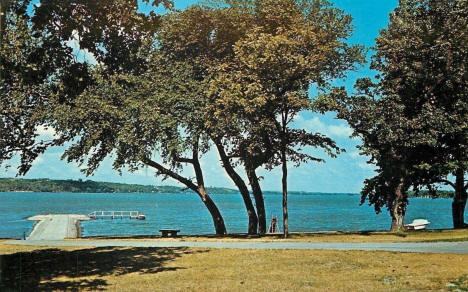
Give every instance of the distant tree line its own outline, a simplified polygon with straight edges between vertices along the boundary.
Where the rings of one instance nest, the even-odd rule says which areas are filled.
[[[158,186],[131,184],[104,182],[98,182],[90,180],[61,180],[39,179],[0,178],[0,192],[14,192],[18,191],[37,192],[50,192],[57,193],[61,192],[84,193],[167,193],[186,193],[192,191],[176,186]],[[215,188],[207,188],[210,192],[218,194],[224,194],[237,193],[236,190],[225,188],[213,187]]]
[[[333,86],[333,81],[365,63],[366,51],[363,46],[350,44],[346,41],[353,32],[352,17],[325,0],[211,0],[177,11],[168,0],[144,1],[154,6],[163,5],[167,12],[161,15],[139,12],[137,0],[75,0],[65,1],[43,0],[30,11],[31,0],[0,1],[0,162],[7,162],[16,155],[20,158],[19,175],[25,174],[38,156],[51,146],[68,145],[61,158],[78,164],[86,175],[92,175],[106,157],[112,157],[114,170],[154,168],[159,176],[176,180],[199,197],[212,217],[215,232],[221,236],[227,232],[222,214],[205,184],[204,169],[201,159],[211,148],[218,153],[221,165],[242,198],[248,220],[247,233],[263,235],[266,231],[266,213],[259,169],[281,168],[282,201],[284,236],[288,237],[288,168],[308,162],[324,162],[322,158],[309,155],[305,148],[320,148],[332,158],[344,151],[330,138],[312,129],[298,129],[292,124],[300,113],[335,111],[338,118],[346,120],[361,140],[360,150],[377,169],[377,174],[364,182],[361,203],[370,203],[378,213],[387,208],[392,218],[391,230],[402,230],[410,191],[426,189],[436,197],[439,184],[445,184],[454,188],[452,211],[454,228],[463,228],[468,186],[465,177],[468,167],[468,87],[466,65],[468,61],[468,2],[464,0],[400,0],[399,5],[390,16],[390,22],[376,40],[371,68],[380,72],[374,79],[366,78],[357,80],[355,93]],[[69,44],[72,40],[79,49],[92,55],[97,63],[80,60]],[[54,129],[55,135],[48,140],[39,138],[39,127]],[[311,87],[319,88],[317,96],[308,96]]]
[[[417,192],[411,191],[408,192],[408,197],[411,198],[415,197],[420,198],[431,198],[435,199],[436,198],[453,199],[455,195],[454,191],[441,190],[431,191],[426,190],[422,190]]]
[[[65,193],[67,192],[76,193],[161,193],[168,194],[193,193],[190,189],[174,186],[159,186],[106,182],[102,182],[90,180],[72,180],[36,179],[8,178],[0,178],[0,192],[42,192]],[[220,187],[206,187],[210,194],[239,194],[238,190]],[[290,191],[289,194],[294,195],[334,195],[330,193],[325,193],[298,191]],[[264,195],[281,195],[282,193],[278,191],[264,191]],[[346,195],[357,195],[350,193],[338,193]],[[421,196],[426,196],[425,192],[421,192]],[[447,192],[447,197],[450,196],[451,192]]]

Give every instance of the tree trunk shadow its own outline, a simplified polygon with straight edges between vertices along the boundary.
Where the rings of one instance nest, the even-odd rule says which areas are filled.
[[[184,267],[167,267],[168,263],[184,255],[196,252],[208,252],[204,250],[193,251],[186,248],[136,248],[114,247],[99,247],[101,248],[84,249],[72,251],[68,251],[57,249],[46,249],[0,256],[0,291],[39,291],[62,290],[72,291],[91,290],[104,290],[108,284],[102,277],[112,275],[118,276],[133,273],[147,274],[182,269]]]

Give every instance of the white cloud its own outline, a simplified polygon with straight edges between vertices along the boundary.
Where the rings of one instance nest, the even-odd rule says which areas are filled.
[[[349,126],[344,124],[339,124],[341,125],[332,125],[328,126],[328,129],[330,133],[334,136],[343,137],[349,137],[353,132],[353,131]]]
[[[54,128],[52,127],[41,125],[36,128],[36,133],[40,135],[40,136],[51,137],[56,137],[56,132]]]
[[[358,167],[365,170],[375,170],[376,168],[376,166],[372,164],[368,164],[367,162],[360,162],[362,163],[358,163]]]
[[[313,117],[310,119],[305,119],[299,114],[294,121],[294,125],[298,128],[302,128],[307,130],[311,132],[318,132],[326,135],[332,137],[348,138],[352,133],[353,131],[350,126],[344,123],[341,123],[337,125],[329,125],[322,122],[319,117]]]
[[[359,151],[352,151],[354,152],[350,152],[349,155],[351,158],[356,159],[360,158],[361,156]]]
[[[146,177],[154,178],[156,174],[156,172],[153,168],[146,166],[147,167],[142,167],[135,171],[133,174],[147,178]]]
[[[97,64],[97,59],[96,61],[95,56],[86,49],[81,49],[79,43],[78,33],[77,31],[73,31],[71,40],[67,41],[67,45],[73,49],[73,53],[78,61],[80,62],[92,64]]]
[[[39,156],[33,161],[32,165],[35,166],[33,165],[38,165],[44,162],[44,159]]]
[[[226,187],[236,189],[235,185],[225,170],[222,166],[221,160],[218,153],[215,149],[216,149],[213,144],[212,147],[202,158],[200,162],[203,170],[205,181],[205,186],[215,186]],[[237,166],[235,169],[242,178],[247,182],[245,174],[241,166]]]

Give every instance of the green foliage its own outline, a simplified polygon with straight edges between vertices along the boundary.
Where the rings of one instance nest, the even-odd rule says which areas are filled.
[[[416,192],[412,191],[408,192],[408,196],[411,198],[412,197],[433,198],[447,198],[445,199],[453,198],[454,196],[454,192],[452,191],[447,191],[441,190],[433,191],[423,190],[421,191]]]
[[[397,103],[401,107],[405,123],[398,126],[402,133],[406,133],[411,139],[404,144],[404,139],[397,144],[409,147],[405,153],[412,153],[409,168],[413,174],[412,181],[413,186],[429,185],[429,190],[434,193],[434,188],[431,184],[443,182],[454,187],[455,191],[453,210],[455,228],[463,226],[463,214],[467,200],[466,189],[468,185],[464,183],[464,176],[467,170],[468,152],[468,79],[466,73],[468,37],[468,2],[462,1],[412,0],[414,1],[400,1],[400,5],[391,16],[391,21],[387,29],[382,30],[376,41],[376,55],[373,60],[372,68],[381,71],[380,87],[384,96],[396,95],[399,99]],[[452,173],[456,178],[456,183],[449,182],[445,177]]]
[[[412,185],[417,193],[421,186],[441,181],[448,173],[465,164],[467,139],[467,89],[466,66],[468,62],[467,53],[467,20],[468,7],[466,1],[403,0],[391,15],[391,20],[387,28],[381,31],[376,41],[376,52],[370,67],[379,71],[376,85],[368,78],[359,80],[356,84],[357,95],[349,99],[343,89],[335,89],[331,95],[319,98],[316,107],[326,110],[334,109],[338,111],[338,116],[347,120],[354,130],[354,136],[362,137],[361,153],[370,156],[369,162],[377,165],[377,175],[365,181],[365,185],[362,191],[362,202],[368,201],[379,213],[384,205],[392,212],[392,216],[404,216],[407,202],[408,190]],[[429,190],[434,195],[438,195],[430,185]]]
[[[294,129],[288,126],[299,112],[310,109],[308,89],[311,84],[325,86],[331,79],[344,76],[344,72],[354,68],[355,63],[362,61],[362,48],[358,46],[349,46],[343,41],[351,32],[351,18],[325,1],[258,1],[254,20],[244,38],[240,39],[234,46],[234,58],[229,62],[224,63],[215,68],[215,77],[210,83],[210,94],[209,112],[212,117],[208,126],[223,127],[228,139],[234,141],[232,151],[247,161],[253,160],[255,165],[265,165],[272,167],[279,164],[281,143],[287,144],[288,158],[298,164],[310,160],[321,161],[302,152],[303,148],[308,146],[324,148],[331,156],[340,151],[332,140],[318,133],[309,133],[301,129]]]
[[[22,159],[19,168],[19,175],[27,172],[35,158],[49,146],[63,143],[64,139],[42,141],[38,140],[38,127],[50,127],[51,115],[54,109],[54,102],[71,104],[75,96],[81,94],[86,87],[93,82],[88,70],[88,64],[77,61],[68,42],[74,39],[78,39],[82,49],[86,49],[95,55],[99,61],[107,65],[110,72],[121,70],[138,69],[142,60],[129,58],[142,45],[142,39],[152,33],[135,27],[150,27],[158,20],[155,15],[146,16],[135,12],[137,8],[136,1],[122,1],[118,0],[105,2],[87,1],[52,1],[44,0],[34,8],[32,18],[28,13],[27,7],[32,3],[28,0],[20,1],[2,1],[1,6],[2,13],[0,31],[0,162],[6,161],[18,153]]]
[[[35,158],[54,142],[38,140],[37,127],[42,126],[47,126],[46,118],[47,114],[46,109],[50,101],[50,97],[53,93],[62,91],[58,86],[58,76],[72,69],[79,70],[80,66],[74,63],[70,49],[66,48],[64,44],[60,43],[55,36],[41,31],[35,31],[32,27],[31,20],[26,11],[30,1],[2,1],[2,14],[0,36],[0,163],[6,162],[16,154],[20,155],[21,163],[18,169],[20,175],[27,172]],[[4,7],[5,2],[10,5]]]
[[[105,64],[108,74],[127,72],[137,73],[144,69],[145,61],[137,53],[144,42],[152,37],[159,25],[160,17],[153,12],[146,14],[138,11],[139,7],[138,0],[121,0],[99,1],[90,0],[74,1],[41,0],[41,5],[36,7],[33,19],[35,29],[49,32],[57,37],[62,41],[76,40],[81,50],[86,50],[93,55],[100,64]],[[153,6],[162,4],[166,7],[171,7],[173,2],[166,0],[150,1]],[[148,4],[149,0],[143,0]]]
[[[11,1],[2,0],[0,6],[2,13],[0,27],[0,162],[5,162],[18,153],[21,158],[19,174],[25,174],[36,157],[51,145],[59,145],[72,138],[63,136],[58,139],[43,141],[38,140],[38,127],[50,127],[54,120],[53,114],[56,105],[73,105],[75,97],[79,95],[90,85],[95,83],[89,71],[89,64],[76,58],[69,42],[76,41],[82,50],[88,50],[107,70],[101,74],[111,74],[115,72],[141,72],[146,62],[137,53],[145,41],[152,38],[159,22],[159,17],[153,13],[147,15],[138,12],[138,2],[130,0],[95,1],[66,1],[42,0],[39,5],[34,5],[32,14],[28,12],[31,0]],[[172,2],[165,1],[152,1],[153,5],[163,4],[170,9]]]
[[[465,274],[461,276],[458,279],[451,282],[447,285],[450,291],[468,291],[468,276]]]
[[[413,121],[413,130],[427,133],[426,139],[438,140],[433,153],[434,159],[428,163],[419,165],[427,171],[426,182],[439,182],[449,173],[455,173],[458,168],[467,169],[468,129],[468,80],[465,67],[468,62],[468,53],[466,49],[468,45],[468,3],[462,0],[446,1],[423,0],[411,1],[400,1],[400,5],[391,16],[391,21],[387,29],[383,30],[376,41],[377,53],[373,60],[372,68],[381,71],[382,87],[401,97],[400,104],[404,104],[407,117],[420,111],[422,119]]]
[[[333,140],[321,134],[291,127],[294,118],[302,111],[311,110],[308,88],[313,84],[324,88],[332,78],[343,77],[346,71],[354,68],[355,64],[363,61],[362,46],[348,46],[344,40],[351,34],[351,17],[336,9],[328,1],[263,0],[265,1],[253,1],[253,19],[245,33],[233,46],[234,54],[231,58],[211,69],[213,77],[209,82],[208,120],[207,127],[213,134],[217,147],[221,143],[230,150],[229,157],[239,158],[243,164],[253,190],[257,205],[261,205],[259,212],[264,212],[262,196],[255,170],[261,166],[271,169],[282,164],[283,206],[284,235],[288,234],[287,211],[287,161],[293,162],[296,166],[309,161],[323,161],[304,152],[305,147],[323,148],[332,158],[342,151]]]
[[[211,213],[217,234],[225,234],[226,230],[221,214],[207,193],[199,159],[208,149],[208,139],[199,124],[202,117],[199,95],[199,80],[193,78],[192,74],[197,65],[170,57],[178,53],[173,47],[168,54],[164,54],[165,42],[154,38],[154,33],[158,30],[160,36],[170,27],[170,16],[162,24],[159,18],[152,14],[146,15],[138,12],[137,5],[129,6],[127,2],[137,3],[134,1],[115,1],[90,10],[92,17],[98,17],[101,10],[106,10],[110,7],[121,8],[105,17],[104,24],[96,23],[96,29],[101,34],[94,34],[90,28],[79,33],[84,37],[89,36],[91,40],[80,42],[80,48],[92,51],[101,62],[92,67],[93,83],[88,86],[85,91],[70,102],[63,102],[58,97],[52,118],[53,125],[62,141],[71,141],[70,145],[62,157],[69,162],[73,161],[84,167],[82,171],[87,175],[92,174],[106,157],[114,156],[113,168],[121,172],[122,167],[134,171],[142,167],[150,166],[165,178],[171,177],[198,194]],[[187,164],[192,167],[195,174],[195,180],[180,173]],[[81,13],[77,22],[71,21],[71,27],[81,27]],[[72,18],[77,16],[72,8],[69,13]],[[93,52],[89,45],[98,45]],[[112,21],[113,16],[117,18],[117,22]],[[122,14],[128,17],[122,19]]]
[[[191,192],[180,187],[170,186],[158,186],[146,185],[128,184],[104,182],[98,182],[90,180],[83,181],[81,180],[60,180],[38,179],[20,179],[0,178],[0,192],[28,191],[29,192],[51,192],[94,193],[180,193]],[[236,191],[231,189],[215,187],[213,188],[208,188],[209,191],[218,194],[225,194],[236,193]]]

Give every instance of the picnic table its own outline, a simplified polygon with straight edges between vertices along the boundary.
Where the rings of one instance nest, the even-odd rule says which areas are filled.
[[[181,231],[178,229],[161,229],[159,230],[162,234],[162,237],[177,237],[177,233]]]

